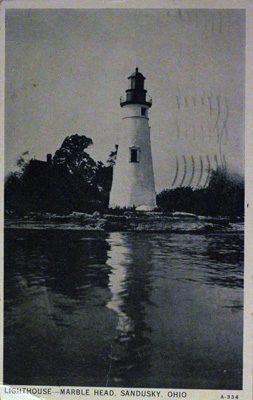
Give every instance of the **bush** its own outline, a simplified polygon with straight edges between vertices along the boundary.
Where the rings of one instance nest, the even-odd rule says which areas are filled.
[[[219,216],[234,217],[238,216],[242,217],[244,214],[244,182],[242,177],[235,173],[231,173],[227,168],[218,168],[216,171],[212,171],[208,188],[196,189],[189,187],[162,190],[157,196],[157,206],[166,212],[172,212],[177,211],[184,212],[188,212],[200,215],[213,216]]]

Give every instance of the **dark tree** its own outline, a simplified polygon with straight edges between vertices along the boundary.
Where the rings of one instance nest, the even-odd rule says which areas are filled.
[[[104,190],[103,179],[101,179],[102,173],[104,166],[102,162],[96,162],[85,150],[93,144],[92,139],[85,136],[73,135],[65,138],[59,150],[56,151],[52,161],[54,174],[57,174],[57,179],[53,179],[54,185],[51,193],[55,193],[54,198],[54,204],[60,195],[60,208],[64,208],[64,205],[68,205],[68,210],[73,211],[79,211],[92,212],[98,209],[101,210],[104,206],[105,201],[104,196]],[[61,194],[64,187],[64,194]]]
[[[22,170],[7,177],[5,187],[5,202],[6,210],[11,210],[23,214],[31,211],[40,212],[46,211],[61,214],[77,211],[82,212],[94,212],[95,210],[103,208],[106,202],[104,194],[106,191],[102,172],[105,167],[103,163],[94,161],[85,150],[92,145],[92,140],[85,136],[73,135],[65,138],[61,146],[56,152],[52,160],[49,156],[47,162],[32,159],[27,163],[22,154],[18,161],[18,167]]]
[[[18,159],[16,163],[16,164],[20,170],[20,174],[21,174],[25,171],[28,166],[30,162],[30,160],[26,157],[24,157],[29,155],[29,151],[25,151]]]
[[[5,192],[5,210],[19,212],[22,206],[22,195],[23,189],[21,181],[20,182],[21,173],[17,172],[12,172],[6,177],[5,182],[4,188]]]
[[[85,136],[81,136],[77,135],[68,136],[65,138],[59,150],[56,151],[53,160],[53,164],[61,166],[65,168],[71,174],[81,174],[88,181],[86,182],[92,183],[92,179],[96,176],[97,164],[90,156],[85,150],[86,149],[93,144],[93,140]]]
[[[235,217],[236,216],[244,216],[244,181],[242,177],[238,174],[229,170],[230,169],[220,167],[212,171],[209,183],[208,190],[208,205],[213,214],[218,215]]]
[[[160,192],[157,196],[157,204],[164,212],[172,212],[176,211],[194,213],[200,215],[231,217],[229,218],[239,217],[243,217],[244,213],[244,183],[243,178],[239,175],[230,171],[226,168],[219,167],[211,172],[209,184],[208,188],[197,189],[193,189],[190,187],[186,187],[171,189],[167,189]]]
[[[48,155],[47,162],[33,159],[27,160],[28,152],[23,153],[16,163],[20,171],[11,174],[7,177],[5,185],[5,207],[7,211],[13,211],[21,215],[31,211],[36,212],[51,212],[61,214],[69,213],[74,211],[85,212],[103,211],[107,209],[112,182],[113,165],[115,164],[118,146],[115,146],[115,150],[110,153],[106,167],[101,161],[97,162],[87,153],[86,149],[93,144],[92,139],[76,134],[65,138],[61,146],[55,153],[53,158]]]
[[[115,165],[117,157],[118,150],[118,146],[116,143],[115,148],[115,150],[110,152],[109,157],[107,161],[107,165],[110,167],[113,167]]]

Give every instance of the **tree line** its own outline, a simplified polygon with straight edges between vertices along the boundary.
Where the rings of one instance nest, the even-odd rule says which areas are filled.
[[[70,213],[74,211],[91,213],[95,211],[104,211],[108,206],[112,180],[112,173],[116,150],[112,151],[105,166],[101,161],[97,162],[87,153],[86,149],[93,144],[92,139],[85,136],[74,135],[66,137],[61,146],[55,153],[53,157],[48,155],[47,163],[33,159],[25,162],[25,157],[21,156],[17,162],[17,164],[20,170],[9,174],[6,179],[5,184],[5,211],[12,212],[22,215],[29,212],[47,212],[61,214]]]
[[[103,212],[108,211],[110,189],[111,191],[113,168],[117,155],[117,145],[110,155],[105,165],[100,161],[96,162],[86,151],[93,143],[91,139],[85,136],[80,136],[76,134],[65,138],[61,146],[52,157],[48,155],[47,163],[35,159],[25,160],[24,154],[17,160],[18,171],[10,173],[5,180],[5,210],[16,215],[24,215],[30,212],[44,212],[55,213],[64,215],[73,211],[91,213],[96,211]],[[169,213],[175,211],[188,212],[203,215],[236,217],[244,215],[244,181],[239,175],[230,173],[227,168],[220,167],[212,171],[208,187],[195,189],[188,187],[162,190],[157,196],[158,211]]]
[[[157,196],[157,204],[162,211],[169,212],[178,211],[192,213],[199,215],[218,217],[218,216],[225,217],[235,218],[244,216],[244,179],[239,175],[230,171],[225,167],[219,167],[215,170],[212,169],[208,186],[209,187],[194,189],[190,187],[183,187],[172,189],[167,189],[160,192]]]

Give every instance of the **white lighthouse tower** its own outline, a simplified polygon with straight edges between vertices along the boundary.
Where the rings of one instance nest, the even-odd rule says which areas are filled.
[[[119,100],[124,113],[122,123],[122,130],[118,150],[116,164],[114,167],[112,188],[110,196],[110,207],[136,207],[137,210],[150,211],[156,207],[156,198],[151,148],[150,137],[150,128],[149,124],[148,111],[152,104],[152,99],[146,95],[147,91],[144,88],[144,81],[146,78],[137,69],[129,78],[129,89],[126,90],[126,98]]]

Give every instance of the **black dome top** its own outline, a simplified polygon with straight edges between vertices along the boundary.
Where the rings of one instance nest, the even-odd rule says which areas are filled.
[[[146,96],[147,90],[145,90],[144,85],[144,80],[146,79],[139,71],[137,67],[135,71],[132,75],[131,74],[128,78],[130,82],[129,83],[129,89],[126,90],[126,98],[125,100],[121,99],[120,102],[121,107],[123,107],[128,104],[139,104],[148,106],[150,108],[152,104],[152,99],[146,100]]]
[[[141,78],[146,79],[143,75],[143,74],[139,72],[138,68],[134,69],[136,70],[127,78],[129,79],[133,77],[137,77]]]

